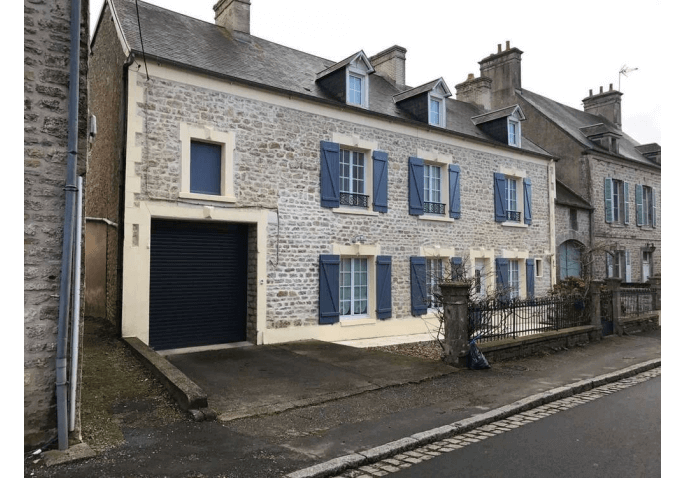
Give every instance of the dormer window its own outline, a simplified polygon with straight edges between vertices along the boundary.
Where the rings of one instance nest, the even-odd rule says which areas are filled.
[[[329,67],[317,74],[317,83],[332,96],[338,100],[347,104],[365,108],[367,108],[369,103],[369,75],[373,73],[374,69],[363,51],[361,51],[352,55],[344,60]]]
[[[394,96],[394,101],[398,107],[411,114],[413,118],[419,121],[425,122],[433,126],[446,127],[446,98],[452,94],[443,79],[437,79],[418,87],[410,89]]]
[[[483,114],[472,117],[472,121],[476,126],[495,140],[513,147],[521,148],[521,122],[526,119],[521,109],[518,105],[513,105]]]
[[[508,145],[517,147],[521,147],[521,127],[520,122],[516,119],[512,118],[508,118]]]

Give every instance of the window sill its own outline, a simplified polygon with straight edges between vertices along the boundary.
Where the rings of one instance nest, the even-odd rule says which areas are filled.
[[[339,322],[342,327],[352,326],[365,325],[372,325],[376,323],[376,319],[369,317],[354,318],[352,317],[341,317]]]
[[[443,216],[433,215],[423,214],[425,215],[421,215],[417,216],[419,220],[429,221],[444,222],[453,222],[456,220],[454,219],[449,217]]]
[[[514,222],[506,221],[501,223],[502,226],[505,227],[525,228],[527,228],[530,226],[527,224]]]
[[[235,203],[237,199],[233,196],[229,196],[213,195],[203,194],[184,192],[179,192],[179,198],[190,199],[194,199],[210,201],[230,203]]]
[[[333,208],[332,210],[334,213],[341,214],[359,215],[368,216],[379,216],[379,212],[366,209],[362,208]]]

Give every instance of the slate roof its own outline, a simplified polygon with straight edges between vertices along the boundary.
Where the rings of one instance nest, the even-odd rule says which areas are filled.
[[[143,2],[139,2],[140,26],[139,30],[135,3],[131,0],[111,0],[114,7],[115,21],[119,24],[127,46],[140,57],[142,51],[141,36],[146,57],[171,63],[207,74],[214,75],[250,84],[257,87],[265,87],[293,93],[302,97],[333,102],[344,108],[357,108],[341,104],[316,83],[317,75],[340,62],[328,60],[250,35],[238,32],[231,34],[223,27]],[[393,96],[408,90],[401,90],[378,74],[370,74],[369,79],[369,111],[418,124],[409,114],[396,106]],[[509,147],[492,139],[473,124],[470,118],[485,112],[468,103],[446,98],[446,129],[461,135],[465,135],[497,145]],[[523,137],[521,149],[540,154],[550,155],[544,150]],[[438,128],[424,124],[427,129]]]
[[[438,78],[440,79],[433,80],[417,87],[406,90],[399,94],[394,96],[393,100],[397,103],[413,97],[433,90],[438,84],[442,83],[447,92],[446,97],[452,94],[442,78]]]
[[[591,114],[562,104],[527,90],[522,89],[518,94],[531,105],[554,122],[579,143],[589,149],[608,153],[608,151],[593,143],[584,133],[582,129],[603,123],[603,129],[621,136],[618,140],[618,147],[619,155],[636,162],[655,167],[660,167],[656,163],[646,158],[635,149],[640,144],[608,120],[601,116]]]
[[[556,196],[555,203],[558,204],[582,209],[593,210],[594,207],[571,189],[558,180],[556,180]]]
[[[521,119],[525,119],[523,113],[518,105],[513,105],[492,111],[473,117],[472,120],[475,125],[477,125],[513,115],[518,109],[521,114]]]

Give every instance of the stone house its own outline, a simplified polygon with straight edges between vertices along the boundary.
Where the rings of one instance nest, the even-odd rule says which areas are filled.
[[[59,371],[57,365],[61,347],[58,343],[58,316],[62,315],[65,325],[73,309],[69,303],[73,292],[62,286],[63,255],[69,265],[69,254],[62,254],[68,203],[75,205],[77,177],[85,175],[87,147],[87,61],[88,55],[89,5],[87,0],[80,1],[80,24],[73,25],[71,18],[72,2],[65,0],[42,2],[24,0],[24,295],[24,447],[31,448],[43,445],[57,436],[58,402],[67,405],[55,396],[61,382],[64,390],[67,384],[58,379]],[[73,64],[78,75],[78,87],[70,92],[70,69]],[[80,47],[72,48],[71,38],[73,31],[80,32]],[[80,290],[82,280],[75,280],[71,283]],[[69,400],[75,398],[70,392]],[[73,52],[76,61],[70,58]]]
[[[101,128],[90,155],[88,213],[118,225],[119,233],[103,238],[109,251],[103,260],[107,316],[120,324],[123,337],[135,336],[157,351],[245,341],[262,344],[308,339],[331,341],[424,333],[437,322],[431,291],[440,276],[460,267],[481,278],[482,291],[503,285],[519,297],[545,294],[554,281],[555,159],[518,130],[508,135],[508,124],[527,121],[517,104],[496,115],[454,98],[441,77],[417,87],[405,86],[405,49],[396,45],[370,57],[361,50],[340,61],[326,60],[250,35],[250,1],[222,0],[215,5],[216,25],[144,3],[124,0],[106,0],[92,42],[90,107]]]
[[[521,59],[523,52],[507,43],[506,47],[480,61],[480,77],[470,75],[466,81],[456,86],[456,98],[492,111],[514,104],[519,105],[528,119],[522,123],[523,134],[557,158],[556,241],[558,279],[571,275],[597,278],[618,277],[627,282],[646,282],[649,276],[660,274],[661,266],[661,147],[654,143],[641,145],[622,130],[621,111],[621,93],[610,84],[608,91],[592,92],[583,101],[584,111],[567,106],[523,88],[521,77]]]

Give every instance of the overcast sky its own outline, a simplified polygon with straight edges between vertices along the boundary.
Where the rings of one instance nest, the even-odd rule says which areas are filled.
[[[362,49],[369,57],[394,44],[406,47],[406,81],[414,87],[441,76],[452,89],[467,78],[468,73],[479,75],[478,61],[497,51],[497,45],[507,41],[524,52],[522,59],[522,87],[578,109],[583,109],[581,101],[592,88],[596,94],[602,84],[606,92],[611,82],[617,90],[620,85],[619,71],[624,66],[638,69],[621,78],[623,130],[642,144],[661,141],[660,109],[661,97],[656,95],[656,86],[661,85],[659,55],[661,35],[655,30],[660,23],[661,2],[653,0],[639,2],[583,0],[573,2],[492,0],[487,2],[446,0],[411,1],[370,0],[323,1],[319,0],[251,0],[251,33],[259,37],[337,62]],[[148,2],[213,23],[215,0],[149,0]],[[92,0],[91,7],[93,29],[104,0]]]

